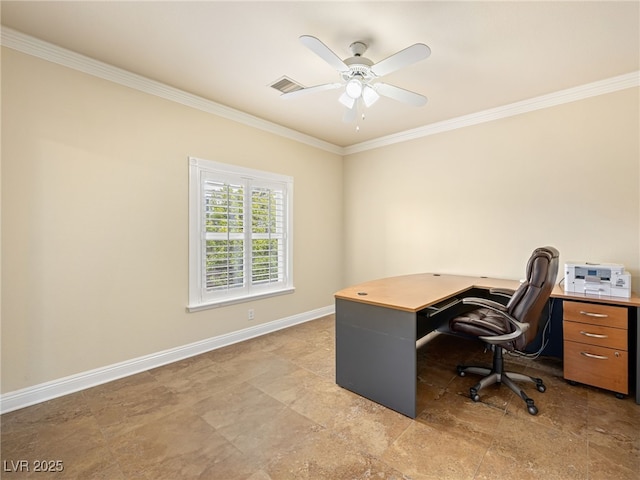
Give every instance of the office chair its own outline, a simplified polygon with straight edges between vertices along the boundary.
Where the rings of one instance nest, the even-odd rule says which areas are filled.
[[[558,270],[558,259],[559,253],[554,247],[544,247],[535,249],[528,261],[526,272],[526,279],[517,290],[493,289],[491,293],[497,295],[506,295],[510,297],[506,305],[493,300],[471,297],[462,299],[464,304],[480,307],[449,320],[449,329],[452,333],[476,337],[493,347],[493,368],[470,366],[458,366],[457,370],[460,377],[470,373],[485,375],[476,385],[470,388],[470,398],[477,403],[480,399],[478,392],[484,387],[497,383],[505,384],[525,401],[530,415],[536,415],[538,410],[533,401],[514,381],[534,382],[538,391],[543,392],[547,389],[541,379],[511,372],[504,372],[503,351],[521,351],[535,339],[544,322],[540,321],[544,309],[555,283]]]

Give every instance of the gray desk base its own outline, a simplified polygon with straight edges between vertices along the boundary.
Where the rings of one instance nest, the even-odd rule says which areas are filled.
[[[340,299],[336,299],[336,383],[340,386],[412,418],[416,417],[417,372],[416,341],[416,313],[398,310]]]
[[[634,352],[636,359],[635,384],[635,389],[636,393],[635,398],[636,404],[640,404],[640,308],[635,308],[636,320],[635,328],[636,332],[636,338]]]

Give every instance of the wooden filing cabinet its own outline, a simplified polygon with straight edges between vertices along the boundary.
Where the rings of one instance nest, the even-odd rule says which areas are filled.
[[[629,367],[628,310],[624,307],[594,303],[569,301],[565,300],[563,306],[564,375],[566,380],[594,386],[615,392],[619,396],[629,394]]]

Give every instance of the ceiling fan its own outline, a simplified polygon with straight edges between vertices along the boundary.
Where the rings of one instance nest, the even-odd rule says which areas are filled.
[[[346,123],[356,119],[359,104],[363,103],[366,107],[370,107],[382,96],[415,106],[424,106],[427,102],[427,98],[417,93],[389,84],[378,81],[381,77],[421,60],[426,59],[432,52],[427,45],[418,43],[404,49],[375,64],[363,55],[368,47],[363,41],[356,41],[349,46],[353,56],[344,60],[340,59],[333,51],[317,38],[307,35],[302,35],[299,39],[304,45],[324,60],[339,72],[342,81],[309,87],[283,94],[282,98],[291,98],[315,92],[346,87],[339,100],[347,108],[343,119]]]

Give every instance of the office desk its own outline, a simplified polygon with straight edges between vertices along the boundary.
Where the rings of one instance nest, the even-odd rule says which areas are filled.
[[[432,274],[428,273],[395,277],[371,281],[343,289],[335,294],[336,308],[336,384],[412,418],[416,417],[417,370],[416,343],[418,336],[418,315],[426,309],[444,303],[457,296],[472,289],[507,288],[516,289],[519,281],[473,277]]]
[[[457,297],[473,295],[491,288],[504,288],[517,289],[519,281],[489,278],[425,273],[374,280],[346,288],[335,294],[336,310],[336,384],[412,418],[416,418],[417,368],[416,342],[424,330],[419,333],[419,325],[424,326],[423,313],[447,304]],[[628,306],[634,310],[636,321],[640,322],[640,299],[636,297],[630,299],[594,298],[581,295],[566,294],[557,286],[552,295],[556,298],[607,303],[614,302]],[[636,334],[634,352],[640,342],[640,334]],[[640,397],[636,394],[636,401],[640,404]]]

